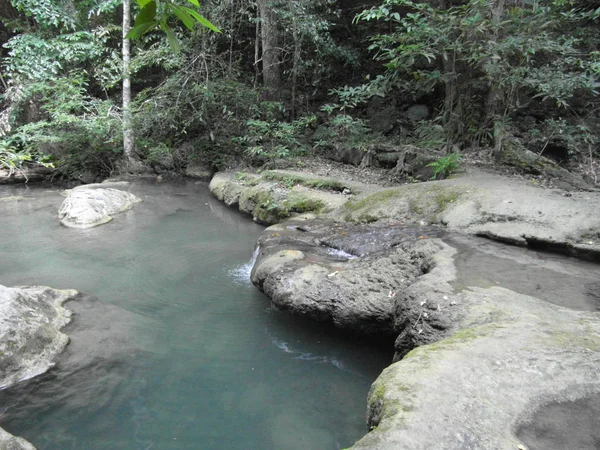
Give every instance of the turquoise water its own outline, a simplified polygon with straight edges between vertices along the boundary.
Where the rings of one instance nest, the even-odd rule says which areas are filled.
[[[371,383],[390,360],[392,354],[323,326],[306,322],[271,308],[267,298],[248,283],[249,264],[254,243],[263,228],[212,199],[205,185],[172,185],[136,184],[130,190],[145,201],[107,225],[85,231],[61,227],[55,215],[62,200],[59,190],[0,187],[0,197],[17,196],[21,199],[0,200],[0,283],[8,286],[40,284],[60,288],[76,288],[86,296],[68,305],[75,313],[73,322],[65,330],[71,337],[71,343],[50,374],[0,393],[0,426],[44,449],[334,449],[349,446],[365,433],[366,396]]]

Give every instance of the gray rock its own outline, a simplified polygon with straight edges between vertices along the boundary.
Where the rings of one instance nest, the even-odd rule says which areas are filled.
[[[63,307],[64,303],[77,297],[77,290],[57,290],[46,287],[30,287],[10,288],[0,285],[0,389],[4,389],[19,382],[32,378],[45,372],[53,366],[55,358],[63,351],[69,340],[68,336],[61,332],[61,328],[71,321],[71,312]],[[0,428],[0,448],[4,450],[30,450],[35,448],[22,438],[14,437]]]
[[[187,166],[185,170],[185,176],[202,180],[203,181],[210,181],[213,174],[213,172],[210,167],[200,162],[192,161]]]
[[[11,435],[1,428],[0,429],[0,449],[5,450],[35,450],[35,447],[28,442],[22,438]]]
[[[68,337],[59,330],[70,321],[71,312],[63,307],[63,303],[74,298],[78,293],[73,290],[56,290],[46,287],[35,287],[11,288],[0,286],[0,389],[20,381],[28,379],[45,372],[52,366],[52,361],[64,348],[68,342]]]
[[[89,188],[82,187],[70,191],[67,197],[63,202],[59,210],[58,215],[61,222],[64,226],[72,228],[89,228],[103,224],[112,220],[112,216],[130,209],[137,203],[141,202],[141,199],[128,192],[110,188],[99,188],[101,187]]]
[[[356,225],[310,220],[302,222],[289,221],[268,228],[258,242],[260,252],[251,275],[252,282],[269,296],[273,304],[279,308],[320,321],[328,321],[341,328],[349,329],[368,335],[392,339],[410,322],[416,322],[422,307],[419,296],[404,296],[403,291],[418,278],[431,256],[439,251],[441,243],[427,242],[421,238],[426,229],[399,227]],[[439,319],[430,329],[436,327],[437,333],[430,333],[427,339],[439,338],[444,329]],[[403,313],[402,320],[394,316],[397,309]],[[395,305],[400,298],[404,304],[399,310]],[[434,314],[422,320],[426,323],[434,319]],[[413,339],[416,346],[423,341]]]
[[[489,289],[473,288],[459,295],[459,302],[465,305],[467,312],[460,322],[460,331],[441,341],[415,349],[398,362],[384,370],[370,390],[368,404],[368,415],[371,432],[351,448],[356,449],[500,449],[513,450],[527,447],[514,435],[520,425],[528,421],[542,404],[584,399],[600,392],[600,322],[598,314],[568,310],[509,290],[494,287]]]
[[[427,119],[429,116],[429,108],[425,105],[420,104],[416,104],[410,106],[407,110],[408,118],[412,121],[419,121]]]

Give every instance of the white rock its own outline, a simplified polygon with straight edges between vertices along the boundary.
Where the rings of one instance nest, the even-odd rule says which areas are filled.
[[[62,204],[58,213],[61,223],[65,226],[73,228],[91,228],[111,221],[114,215],[129,210],[137,203],[141,202],[141,199],[130,193],[123,191],[109,188],[105,189],[96,188],[92,189],[79,188],[72,190]]]

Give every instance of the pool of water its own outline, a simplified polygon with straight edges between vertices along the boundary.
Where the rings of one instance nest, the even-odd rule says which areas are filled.
[[[443,239],[458,250],[454,259],[457,270],[457,279],[452,283],[458,291],[468,286],[488,287],[495,286],[504,287],[523,294],[533,296],[551,303],[572,309],[586,311],[600,311],[600,265],[591,262],[581,261],[571,257],[501,244],[482,238],[456,234],[447,236]]]
[[[371,383],[391,359],[392,353],[324,326],[309,323],[270,308],[268,299],[248,282],[253,245],[263,228],[211,198],[205,185],[135,184],[130,190],[145,201],[109,224],[86,231],[60,227],[56,214],[62,200],[59,189],[15,187],[1,187],[0,193],[0,279],[6,286],[39,284],[60,288],[75,288],[85,294],[83,298],[68,305],[75,313],[73,322],[65,329],[72,341],[54,369],[46,375],[0,393],[0,427],[25,438],[41,449],[334,449],[349,446],[366,432],[365,418],[366,396]]]
[[[525,443],[530,450],[562,450],[566,449],[589,450],[600,450],[600,394],[595,394],[574,401],[552,402],[544,405],[537,410],[531,419],[517,430],[517,435],[521,441]]]

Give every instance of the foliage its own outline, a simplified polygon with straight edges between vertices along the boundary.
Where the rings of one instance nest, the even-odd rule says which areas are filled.
[[[433,171],[432,179],[442,179],[446,178],[456,171],[459,167],[462,157],[462,155],[458,153],[453,153],[440,158],[436,161],[429,164],[425,167],[431,167]]]
[[[302,155],[306,153],[308,149],[302,138],[304,137],[306,129],[312,124],[316,122],[316,116],[312,115],[300,118],[290,123],[273,120],[268,121],[262,120],[251,120],[247,121],[247,134],[235,139],[245,147],[245,152],[252,157],[262,160],[268,160]]]
[[[168,22],[170,17],[176,17],[187,28],[192,32],[196,24],[198,24],[220,34],[221,30],[214,25],[194,9],[189,7],[180,5],[172,1],[168,0],[162,1],[159,8],[158,1],[152,0],[137,0],[140,10],[136,17],[134,25],[127,35],[127,38],[137,38],[149,32],[158,27],[164,32],[172,49],[179,52],[180,48],[179,41],[173,29]],[[200,7],[198,0],[186,0],[193,6]]]
[[[497,2],[489,0],[470,0],[463,4],[446,8],[405,0],[384,0],[381,5],[362,12],[356,19],[360,21],[382,21],[393,31],[372,37],[371,50],[375,52],[375,59],[385,64],[385,84],[381,79],[374,81],[377,85],[410,93],[415,97],[431,94],[441,88],[446,92],[440,108],[445,128],[458,140],[470,140],[479,129],[492,129],[499,118],[536,103],[565,109],[572,108],[584,98],[588,101],[598,94],[600,84],[597,69],[597,56],[588,50],[596,48],[599,41],[590,20],[598,20],[595,11],[583,12],[578,1],[555,1],[526,2],[501,9]]]
[[[44,154],[61,161],[57,167],[62,173],[67,174],[83,170],[87,170],[97,173],[109,174],[114,168],[115,159],[119,156],[120,122],[117,111],[110,101],[101,101],[91,97],[86,92],[87,84],[83,78],[72,75],[49,81],[41,81],[27,85],[27,89],[21,92],[19,102],[14,103],[17,111],[34,102],[40,106],[36,110],[37,120],[20,125],[9,135],[0,140],[1,145],[11,148],[16,153],[29,156],[39,162],[44,162]]]

